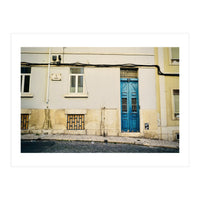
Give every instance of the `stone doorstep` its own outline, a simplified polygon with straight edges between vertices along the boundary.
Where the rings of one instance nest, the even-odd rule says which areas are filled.
[[[102,137],[104,136],[93,136],[83,135],[79,135],[53,134],[47,134],[43,133],[45,134],[23,134],[21,135],[21,139],[36,139],[57,140],[75,141],[79,141],[98,142],[107,142],[113,143],[128,144],[132,144],[148,146],[155,147],[160,147],[175,148],[179,148],[179,143],[177,142],[160,140],[156,140],[144,138],[121,137],[117,136],[116,137],[112,136]]]

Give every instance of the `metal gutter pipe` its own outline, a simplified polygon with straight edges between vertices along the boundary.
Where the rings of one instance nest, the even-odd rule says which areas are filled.
[[[47,84],[46,97],[46,105],[48,109],[49,97],[49,86],[50,76],[50,72],[51,58],[51,50],[49,47],[49,57],[48,70]]]

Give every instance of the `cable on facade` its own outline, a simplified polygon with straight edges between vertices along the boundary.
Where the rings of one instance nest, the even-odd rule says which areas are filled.
[[[87,64],[81,63],[75,62],[77,63],[61,63],[57,64],[55,63],[51,63],[51,65],[62,66],[77,66],[84,67],[88,66],[93,67],[122,67],[128,69],[132,68],[145,67],[153,67],[157,68],[157,71],[158,75],[169,76],[179,76],[179,74],[177,73],[165,73],[161,72],[160,67],[159,65],[142,65],[129,63],[125,64]],[[50,63],[35,63],[23,62],[20,64],[28,66],[38,65],[36,66],[41,65],[47,65]]]

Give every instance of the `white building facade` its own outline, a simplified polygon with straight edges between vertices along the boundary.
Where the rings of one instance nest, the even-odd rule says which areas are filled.
[[[21,128],[22,133],[32,133],[75,134],[97,135],[110,136],[120,136],[143,137],[165,139],[170,139],[162,137],[161,118],[160,95],[161,96],[158,70],[156,61],[155,48],[79,48],[75,47],[71,48],[64,47],[56,48],[29,48],[25,47],[21,49]],[[176,126],[172,131],[179,128]]]

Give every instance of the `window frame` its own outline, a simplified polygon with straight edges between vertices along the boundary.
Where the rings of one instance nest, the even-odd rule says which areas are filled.
[[[82,67],[70,67],[70,79],[69,84],[70,82],[69,87],[69,93],[72,94],[83,94],[84,92],[84,68]],[[78,92],[78,81],[79,77],[83,77],[83,91],[82,92]],[[71,79],[74,75],[75,79],[75,92],[71,92]],[[72,74],[71,69],[83,69],[83,73],[73,73]]]
[[[21,97],[33,97],[33,95],[31,93],[31,72],[32,68],[30,67],[22,67],[21,65],[21,68],[30,68],[30,73],[22,73],[21,71],[20,76],[20,87]],[[24,92],[25,80],[25,76],[29,76],[29,90],[28,92]]]
[[[66,98],[88,98],[88,96],[86,92],[85,74],[85,68],[83,67],[70,67],[69,70],[69,77],[68,81],[69,81],[68,87],[67,91],[68,89],[67,95],[63,96]],[[82,92],[78,92],[78,77],[82,77],[83,81],[82,79],[82,85],[83,87]],[[75,78],[75,91],[73,92],[71,92],[71,77],[74,76]],[[72,74],[71,69],[83,69],[83,73],[73,73]]]
[[[84,92],[84,75],[82,74],[70,74],[70,85],[69,83],[70,87],[69,89],[70,93],[71,94],[83,94]],[[79,77],[83,77],[83,84],[82,89],[83,87],[82,92],[79,92],[78,89],[79,85],[78,87],[79,80],[78,82]],[[71,92],[71,77],[75,76],[73,77],[75,77],[75,92]]]
[[[179,88],[173,88],[171,92],[172,98],[172,119],[175,120],[179,120],[180,118],[180,103],[179,106],[179,114],[178,112],[179,117],[175,117],[176,112],[175,111],[175,102],[174,95],[174,91],[177,90],[179,91],[179,100],[180,98],[180,92]]]
[[[180,52],[180,48],[178,47],[170,47],[169,50],[169,61],[170,65],[176,66],[179,65],[180,61],[180,58],[177,58],[178,60],[178,62],[173,62],[172,59],[173,59],[172,56],[172,48],[179,48],[179,54]],[[178,56],[180,57],[180,55]]]

